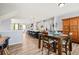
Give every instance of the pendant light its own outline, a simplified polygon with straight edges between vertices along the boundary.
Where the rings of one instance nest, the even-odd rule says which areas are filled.
[[[58,3],[57,6],[61,8],[64,7],[65,3]]]

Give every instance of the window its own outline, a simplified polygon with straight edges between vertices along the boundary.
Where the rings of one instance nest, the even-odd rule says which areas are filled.
[[[11,26],[12,30],[24,30],[31,29],[32,31],[33,27],[33,24],[26,24],[22,23],[24,24],[20,23],[12,23]]]
[[[22,26],[23,31],[24,30],[26,29],[26,25],[24,23]]]
[[[14,29],[17,30],[19,29],[19,24],[14,24]]]
[[[11,29],[14,30],[26,30],[27,28],[26,29],[26,24],[24,24],[12,23],[11,25]]]

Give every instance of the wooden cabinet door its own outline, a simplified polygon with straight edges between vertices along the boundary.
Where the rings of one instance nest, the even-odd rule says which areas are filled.
[[[75,42],[79,43],[79,17],[72,17],[74,18],[70,18],[63,20],[63,31],[64,33],[68,33],[68,31],[72,33],[72,41]],[[69,19],[69,20],[68,21],[68,19]]]
[[[78,39],[78,20],[75,18],[71,18],[70,21],[70,31],[72,34],[72,38],[74,42],[75,40],[75,43]]]
[[[69,30],[69,19],[64,19],[63,22],[63,32],[64,34],[68,34]]]
[[[77,18],[78,22],[78,43],[79,41],[79,17]]]

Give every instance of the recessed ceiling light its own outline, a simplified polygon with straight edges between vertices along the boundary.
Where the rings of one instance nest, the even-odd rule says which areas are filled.
[[[61,8],[64,7],[65,3],[58,3],[57,6]]]

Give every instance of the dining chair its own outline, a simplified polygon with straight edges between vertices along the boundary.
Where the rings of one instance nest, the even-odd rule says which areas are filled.
[[[50,51],[55,51],[55,46],[56,48],[55,44],[56,45],[53,39],[52,41],[51,38],[46,34],[47,35],[42,35],[42,55],[43,53],[44,48],[45,48],[49,51],[47,52],[48,56]]]
[[[63,39],[62,42],[62,46],[64,49],[63,53],[64,51],[66,55],[67,55],[69,51],[69,55],[71,55],[72,47],[72,39],[71,34],[67,34],[69,35]]]
[[[4,52],[7,56],[9,53],[8,48],[10,47],[8,46],[10,37],[8,37],[4,42],[2,45],[0,45],[1,54],[3,55]]]
[[[3,48],[3,44],[0,44],[0,55],[3,55],[4,49]]]

